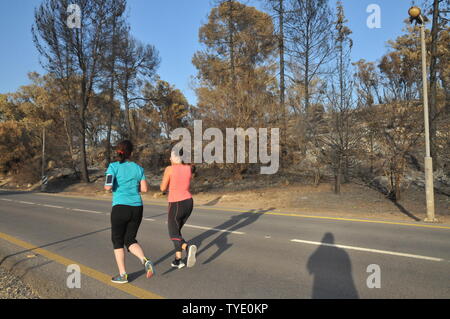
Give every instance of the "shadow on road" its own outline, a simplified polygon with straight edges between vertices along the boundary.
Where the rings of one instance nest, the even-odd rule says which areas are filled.
[[[273,210],[276,208],[272,208],[265,210],[253,210],[241,214],[236,216],[232,216],[226,223],[230,223],[223,229],[227,229],[229,231],[235,231],[239,229],[249,225],[253,223],[258,219],[265,213]],[[227,232],[223,232],[217,237],[200,250],[199,250],[197,254],[200,255],[207,250],[215,245],[217,248],[216,252],[203,262],[203,264],[208,264],[219,256],[230,247],[233,245],[228,242],[228,235],[231,234]],[[199,248],[201,244],[203,239],[199,240],[198,245],[196,242],[201,235],[196,237],[191,242],[195,243]]]
[[[213,206],[217,204],[223,196],[220,196],[216,198],[207,203],[206,203],[202,206]]]
[[[39,246],[36,247],[32,249],[28,249],[17,252],[16,253],[5,256],[0,262],[0,266],[9,258],[22,254],[22,253],[31,252],[37,249],[42,248],[48,247],[54,245],[61,243],[66,242],[84,237],[88,236],[105,231],[112,229],[109,227],[105,228],[91,232],[68,238],[54,242]]]
[[[327,245],[334,245],[334,238],[333,234],[328,232],[322,237],[322,244],[309,258],[307,265],[307,269],[310,274],[314,276],[312,295],[312,299],[358,299],[359,297],[352,276],[351,261],[348,254],[342,249]]]
[[[8,196],[13,195],[25,195],[29,194],[38,193],[38,191],[18,191],[14,190],[2,189],[0,187],[0,196],[4,195]]]
[[[23,273],[18,277],[23,280],[27,273],[34,269],[36,269],[52,263],[54,262],[50,260],[51,261],[44,262],[40,264],[26,268]]]
[[[422,220],[411,213],[399,203],[397,202],[392,200],[392,202],[401,212],[415,221],[420,221]]]
[[[138,278],[143,275],[145,275],[145,270],[141,270],[131,273],[128,274],[128,282],[132,282]],[[158,275],[157,272],[156,275]]]
[[[407,216],[415,221],[420,221],[422,220],[410,212],[399,203],[395,200],[385,187],[381,185],[378,181],[373,180],[371,181],[367,181],[366,185],[372,189],[379,192],[384,195],[398,208],[400,212]]]
[[[197,257],[215,245],[218,249],[206,260],[202,263],[205,264],[209,263],[217,258],[232,246],[232,244],[228,243],[228,238],[229,232],[221,232],[219,236],[218,236],[201,249],[202,243],[209,238],[217,234],[216,230],[211,229],[206,231],[199,235],[189,240],[188,239],[189,244],[195,244],[198,248]],[[264,210],[259,210],[253,209],[242,213],[238,215],[231,216],[231,218],[223,223],[213,228],[231,231],[236,231],[241,228],[245,227],[257,221],[263,214],[273,210],[276,208],[271,208]],[[154,262],[154,265],[160,264],[167,259],[174,256],[176,250],[173,250],[168,253]],[[144,273],[141,271],[129,275],[129,277],[135,279]],[[172,268],[161,274],[164,275],[178,269]]]

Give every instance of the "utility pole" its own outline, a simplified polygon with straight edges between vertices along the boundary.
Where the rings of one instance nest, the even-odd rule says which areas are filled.
[[[426,56],[425,29],[425,17],[422,16],[420,8],[416,7],[411,7],[408,12],[409,13],[411,22],[416,21],[416,23],[420,25],[421,41],[422,65],[423,91],[424,120],[425,128],[425,139],[426,153],[424,161],[425,165],[425,183],[426,197],[427,217],[425,218],[425,222],[437,222],[435,216],[434,197],[433,174],[433,169],[432,158],[430,154],[429,118],[428,103],[427,75]]]
[[[47,183],[47,178],[45,174],[45,168],[46,164],[45,157],[46,137],[46,132],[45,125],[43,126],[42,135],[42,157],[41,176],[41,191],[44,192],[46,191]]]

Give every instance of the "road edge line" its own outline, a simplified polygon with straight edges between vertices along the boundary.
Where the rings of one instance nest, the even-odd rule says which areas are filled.
[[[198,209],[211,210],[219,210],[229,212],[254,213],[272,215],[287,216],[296,217],[317,219],[336,220],[342,221],[361,222],[370,223],[385,224],[405,226],[414,227],[418,227],[434,229],[446,229],[450,230],[450,226],[427,225],[402,222],[374,220],[369,220],[353,218],[339,217],[308,215],[300,214],[287,211],[285,212],[261,212],[249,211],[252,209],[239,209],[229,208],[211,207],[207,207],[200,205],[195,207]],[[74,198],[80,198],[96,200],[101,201],[110,201],[110,199],[98,198],[93,198],[85,196],[53,194],[36,193],[34,194],[46,196],[47,195],[59,197]],[[153,202],[149,200],[143,199],[143,202],[151,205],[160,206],[168,206],[165,204],[157,202]]]

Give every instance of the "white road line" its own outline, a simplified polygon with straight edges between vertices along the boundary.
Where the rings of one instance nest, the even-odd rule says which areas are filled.
[[[292,239],[291,242],[294,242],[314,245],[334,247],[345,249],[361,251],[383,254],[399,256],[404,257],[420,259],[440,262],[445,260],[441,258],[439,258],[431,257],[404,253],[388,251],[372,249],[359,247],[350,246],[326,243],[310,241],[296,239]]]
[[[151,221],[155,221],[155,219],[149,218],[144,218],[144,220]]]
[[[246,234],[243,232],[232,231],[220,229],[207,227],[193,225],[187,224],[183,225],[186,227],[188,227],[201,229],[208,230],[212,230],[220,232],[224,232],[236,234],[242,235]]]
[[[19,203],[28,204],[33,205],[36,203],[24,201],[19,201]]]
[[[72,210],[75,211],[85,212],[98,214],[102,214],[102,212],[88,210],[80,209],[73,208]]]
[[[64,207],[52,205],[44,204],[42,206],[53,208],[63,209]]]
[[[98,214],[102,214],[103,212],[88,210],[73,208],[67,208],[60,206],[45,204],[40,204],[31,202],[21,201],[15,201],[17,202],[25,204],[36,205],[52,208],[60,209],[64,209],[82,212],[93,213]],[[1,200],[13,202],[15,200],[5,199],[1,199]],[[152,221],[154,221],[153,219]]]

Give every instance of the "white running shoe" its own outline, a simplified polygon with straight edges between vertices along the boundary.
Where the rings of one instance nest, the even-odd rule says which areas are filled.
[[[189,245],[188,250],[187,263],[187,267],[192,267],[195,265],[196,261],[196,257],[197,247],[194,245]]]

